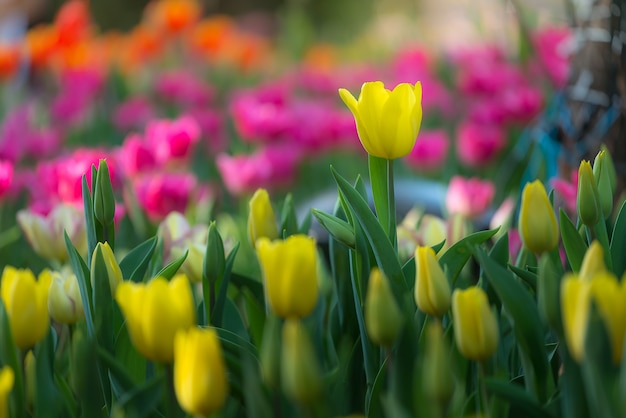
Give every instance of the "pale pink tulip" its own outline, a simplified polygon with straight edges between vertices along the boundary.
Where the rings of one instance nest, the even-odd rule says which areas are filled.
[[[492,162],[505,145],[505,134],[501,127],[493,125],[481,125],[470,122],[465,122],[460,125],[457,134],[457,155],[460,161],[465,165],[471,167],[478,167],[486,165]]]
[[[160,173],[150,173],[136,178],[133,182],[135,194],[137,200],[140,206],[145,212],[150,220],[155,221],[159,221],[163,219],[171,212],[176,211],[184,213],[193,196],[197,186],[197,181],[195,176],[190,173],[172,173],[162,172]]]
[[[493,199],[495,192],[495,186],[491,181],[472,178],[467,179],[459,176],[455,176],[450,181],[446,197],[446,209],[449,214],[460,214],[469,219],[475,219],[484,213],[489,207]]]

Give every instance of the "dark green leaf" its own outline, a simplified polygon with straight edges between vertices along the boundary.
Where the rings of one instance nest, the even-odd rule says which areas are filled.
[[[449,248],[445,252],[439,259],[441,265],[446,269],[446,273],[451,284],[454,285],[458,276],[467,262],[470,258],[475,247],[485,242],[497,233],[498,228],[492,230],[480,231],[469,235],[457,242]]]
[[[626,270],[626,257],[624,256],[626,253],[626,202],[624,202],[620,209],[613,229],[611,242],[610,246],[614,273],[620,278]]]
[[[182,256],[175,260],[170,263],[155,274],[154,277],[162,277],[167,280],[171,280],[178,271],[180,267],[184,262],[188,254],[188,249]]]
[[[485,383],[487,390],[496,396],[505,400],[510,404],[511,410],[522,416],[537,418],[554,418],[549,412],[544,410],[540,404],[521,386],[495,378],[486,378]]]
[[[88,331],[90,336],[95,337],[95,329],[93,315],[92,289],[89,269],[68,236],[66,232],[64,232],[65,241],[71,264],[78,281],[84,313]]]
[[[223,321],[226,302],[227,300],[227,292],[230,282],[231,273],[237,252],[240,244],[238,242],[227,257],[223,276],[217,296],[215,301],[215,305],[211,314],[212,324],[217,327],[221,327]]]
[[[157,244],[157,237],[152,237],[142,243],[130,251],[119,264],[121,270],[124,278],[136,282],[142,282],[145,275],[148,269],[149,264]]]
[[[573,271],[577,273],[580,269],[584,255],[587,249],[587,246],[580,235],[578,231],[571,221],[562,209],[560,209],[560,221],[561,235],[568,261]]]
[[[21,358],[12,336],[8,314],[6,311],[2,298],[0,298],[0,353],[2,364],[10,367],[14,373],[14,382],[13,389],[10,394],[9,409],[11,417],[21,417],[25,416],[26,398],[24,388],[24,378]]]

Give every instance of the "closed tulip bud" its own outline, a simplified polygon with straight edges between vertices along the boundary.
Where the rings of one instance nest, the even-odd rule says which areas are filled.
[[[5,308],[9,318],[9,323],[15,344],[21,349],[31,348],[38,342],[44,338],[49,328],[48,299],[48,293],[51,281],[51,273],[45,269],[36,280],[32,271],[24,269],[16,269],[8,265],[3,271],[0,281],[0,291]]]
[[[92,286],[95,286],[97,280],[107,280],[110,286],[111,295],[115,295],[116,288],[123,280],[122,272],[117,262],[114,254],[108,242],[98,242],[94,250],[91,262],[91,282]],[[96,270],[95,265],[98,252],[101,252],[107,272],[107,277],[96,277]]]
[[[429,397],[440,405],[446,405],[449,401],[454,391],[454,378],[450,366],[450,349],[443,335],[443,330],[440,322],[428,323],[425,355],[423,365],[422,384],[426,391]]]
[[[115,297],[125,318],[131,340],[140,354],[153,361],[164,363],[169,363],[173,360],[174,336],[180,330],[186,330],[195,325],[195,306],[188,278],[184,274],[175,275],[170,282],[160,277],[154,279],[147,283],[122,282],[117,288]]]
[[[457,347],[463,356],[469,359],[479,361],[487,359],[497,350],[499,335],[497,319],[490,307],[486,293],[480,287],[471,287],[465,290],[456,289],[452,296],[452,309],[454,321],[454,330]]]
[[[193,415],[208,416],[222,408],[228,396],[229,387],[226,372],[226,367],[219,339],[217,333],[214,329],[201,329],[193,327],[186,331],[181,330],[176,334],[174,344],[174,386],[177,399],[180,405],[185,412]]]
[[[378,345],[388,347],[392,346],[398,335],[403,325],[403,320],[401,312],[389,285],[388,279],[385,276],[379,269],[375,267],[370,274],[364,309],[366,330],[371,341]]]
[[[607,151],[601,150],[597,155],[594,161],[593,172],[597,187],[599,196],[600,206],[601,207],[604,219],[608,219],[610,216],[613,209],[613,192],[607,159]]]
[[[591,166],[589,161],[582,161],[579,167],[578,177],[577,208],[578,216],[583,224],[590,227],[595,226],[600,219],[602,212],[600,204],[600,198],[598,190]]]
[[[415,256],[416,272],[414,294],[415,300],[418,307],[422,312],[435,316],[440,317],[450,309],[451,297],[451,291],[450,286],[444,272],[441,267],[434,251],[431,247],[417,247],[415,251]]]
[[[258,189],[251,198],[249,202],[248,229],[248,234],[251,245],[255,248],[257,240],[263,237],[272,240],[278,238],[278,230],[277,223],[267,190],[263,189]]]
[[[319,399],[322,392],[322,380],[318,360],[312,344],[306,330],[299,319],[292,318],[285,321],[282,334],[281,379],[283,390],[289,397],[302,404],[310,404]]]
[[[71,273],[64,274],[57,272],[52,272],[52,282],[49,289],[48,300],[48,310],[51,318],[59,323],[69,324],[73,324],[84,317],[83,305],[77,278],[75,274]]]
[[[623,352],[624,338],[626,334],[626,282],[619,282],[616,276],[608,272],[604,272],[593,278],[591,285],[591,293],[608,334],[611,344],[612,359],[614,364],[620,364]]]
[[[208,235],[203,264],[204,273],[210,283],[214,283],[224,275],[225,267],[225,252],[222,238],[217,228],[215,221],[213,221],[209,226]]]
[[[115,200],[108,166],[105,159],[100,159],[93,193],[94,195],[94,215],[102,225],[110,225],[114,222],[115,210]]]
[[[206,244],[189,240],[183,243],[178,243],[171,248],[171,253],[172,259],[177,259],[183,256],[186,251],[187,255],[183,263],[180,268],[180,272],[185,274],[192,283],[199,283],[202,279],[202,273]]]
[[[316,209],[312,209],[312,213],[325,230],[335,239],[350,248],[354,248],[355,244],[355,237],[354,228],[347,222],[337,217]]]
[[[381,81],[363,83],[358,100],[346,89],[339,89],[340,97],[353,114],[355,120],[359,138],[366,151],[373,156],[390,160],[403,157],[410,153],[414,146],[419,132],[422,119],[422,88],[419,82],[414,85],[403,83],[399,84],[390,92]]]
[[[613,160],[611,155],[608,149],[604,143],[601,147],[601,152],[605,152],[604,162],[604,166],[606,167],[611,186],[611,190],[614,195],[617,189],[617,175]]]
[[[9,416],[9,412],[8,408],[9,404],[9,393],[13,390],[15,376],[13,370],[8,366],[4,366],[0,371],[0,417],[4,418]]]
[[[309,315],[316,306],[318,297],[317,251],[314,238],[303,235],[292,235],[286,239],[271,241],[266,238],[258,239],[256,250],[260,264],[263,277],[266,297],[272,311],[281,318],[296,317],[300,318]]]
[[[570,274],[564,277],[561,284],[561,301],[563,328],[568,349],[573,359],[579,362],[583,359],[586,331],[589,315],[590,304],[589,304],[591,288],[590,281],[583,281],[574,275]]]
[[[539,254],[550,251],[556,247],[559,239],[558,227],[552,205],[551,205],[544,187],[540,181],[536,180],[531,183],[526,184],[523,190],[522,195],[521,206],[519,218],[519,230],[524,246],[535,254]]]
[[[607,270],[604,258],[604,252],[601,244],[596,240],[594,240],[586,251],[582,263],[579,273],[579,277],[584,280],[590,280],[598,274]]]

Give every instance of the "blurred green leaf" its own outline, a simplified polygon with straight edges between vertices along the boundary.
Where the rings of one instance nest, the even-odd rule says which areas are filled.
[[[162,277],[167,280],[171,280],[178,271],[180,267],[184,262],[188,254],[188,250],[186,250],[184,254],[164,267],[153,276],[156,277]]]
[[[119,264],[121,270],[124,278],[136,282],[142,282],[147,271],[153,254],[156,248],[157,242],[157,237],[155,236],[145,241],[130,251]]]
[[[54,355],[53,338],[50,331],[45,339],[36,345],[34,352],[36,366],[35,367],[36,382],[32,382],[35,386],[35,395],[34,404],[36,416],[43,418],[64,416],[65,412],[63,410],[62,398],[58,390],[54,381]]]
[[[613,272],[620,278],[626,270],[626,257],[624,256],[626,253],[626,202],[624,202],[619,210],[613,230],[610,246],[613,265]]]
[[[24,378],[22,364],[22,360],[14,341],[11,331],[8,314],[5,308],[2,298],[0,298],[0,355],[3,365],[9,366],[14,371],[14,382],[13,389],[10,394],[9,401],[9,416],[14,417],[21,417],[26,416],[25,412],[26,404],[26,398],[24,388]]]
[[[536,291],[537,285],[537,274],[527,270],[518,267],[513,265],[507,266],[521,279],[532,289],[530,290]]]
[[[218,294],[215,301],[215,305],[211,314],[212,324],[217,327],[221,327],[223,321],[225,310],[225,306],[228,299],[227,292],[229,287],[231,274],[235,258],[237,254],[240,245],[238,242],[227,257],[225,267]]]
[[[540,404],[521,386],[496,378],[488,378],[485,379],[485,384],[489,392],[500,398],[504,399],[510,403],[511,413],[517,416],[523,416],[537,418],[555,418],[549,412],[544,410]]]
[[[89,270],[87,266],[67,234],[67,232],[64,232],[64,236],[66,245],[73,271],[77,278],[78,282],[88,331],[91,336],[95,336],[95,329],[93,317],[93,313],[92,290]]]
[[[382,410],[382,392],[385,385],[387,372],[387,363],[388,357],[382,363],[376,375],[373,385],[367,393],[366,404],[366,417],[373,418],[383,417]]]
[[[165,380],[163,374],[159,374],[151,379],[125,392],[118,400],[117,406],[124,409],[126,416],[137,418],[161,416],[165,416],[157,411],[157,406],[162,399],[165,388]]]
[[[587,246],[581,237],[578,231],[564,211],[560,208],[560,221],[561,235],[568,261],[573,271],[577,273],[580,269],[584,255],[587,249]]]
[[[93,202],[85,174],[82,178],[82,190],[84,213],[86,225],[88,259],[86,263],[91,264],[91,257],[98,241],[97,235],[96,222],[93,211]],[[95,166],[92,165],[92,179],[94,179]]]
[[[499,228],[495,228],[497,229],[476,232],[469,235],[454,244],[440,257],[439,262],[445,269],[449,280],[453,287],[458,276],[467,262],[468,262],[472,254],[473,249],[477,246],[488,240],[497,233]]]

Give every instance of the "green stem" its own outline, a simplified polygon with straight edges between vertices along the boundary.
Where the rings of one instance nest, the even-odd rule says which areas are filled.
[[[479,362],[478,365],[479,373],[478,378],[480,397],[479,396],[480,404],[480,410],[481,416],[487,418],[491,418],[491,412],[489,407],[487,391],[485,383],[486,372],[485,371],[485,365],[483,362]]]
[[[394,185],[393,160],[386,160],[387,162],[386,178],[387,182],[388,202],[388,211],[389,215],[388,222],[388,229],[389,237],[394,249],[397,249],[397,232],[396,211],[395,190]]]

